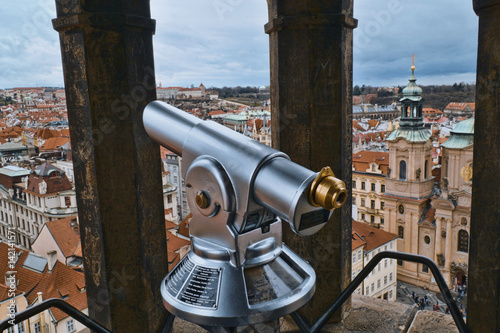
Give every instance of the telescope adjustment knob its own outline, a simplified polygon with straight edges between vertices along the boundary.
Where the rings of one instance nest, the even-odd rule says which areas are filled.
[[[199,208],[204,209],[208,208],[210,204],[210,199],[204,191],[198,191],[195,197],[195,199],[196,203]]]
[[[336,177],[330,167],[323,167],[311,184],[309,196],[309,201],[313,206],[320,207],[320,206],[327,210],[332,210],[336,208],[339,208],[344,204],[347,199],[347,190],[344,182]]]

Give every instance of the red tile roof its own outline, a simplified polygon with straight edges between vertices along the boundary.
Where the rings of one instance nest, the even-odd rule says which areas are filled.
[[[80,242],[80,232],[79,227],[77,223],[76,215],[67,218],[46,222],[45,226],[47,227],[58,246],[61,250],[63,254],[66,258],[76,255],[78,249],[80,248],[81,253]]]
[[[53,267],[52,271],[48,271],[48,264],[42,273],[24,266],[25,261],[30,252],[19,248],[15,248],[16,252],[20,254],[13,270],[9,265],[8,260],[0,260],[0,276],[4,276],[9,271],[15,271],[16,280],[18,281],[17,290],[25,293],[28,303],[32,303],[36,300],[38,292],[42,292],[43,299],[54,298],[62,299],[65,294],[66,298],[64,300],[79,310],[87,309],[87,303],[86,292],[80,288],[85,286],[84,274],[76,271],[57,261]],[[0,242],[0,258],[8,258],[8,255],[10,247],[6,242]],[[52,309],[53,316],[59,321],[69,316],[57,309]]]
[[[191,220],[192,216],[192,213],[189,213],[179,226],[178,233],[186,237],[190,237],[189,228],[189,224]]]
[[[53,171],[52,169],[57,169],[60,174],[53,173],[46,176],[43,173],[42,176],[37,176],[36,172],[31,174],[28,179],[28,185],[25,191],[31,192],[36,194],[40,194],[40,189],[39,184],[45,181],[47,188],[46,195],[51,194],[67,190],[71,190],[73,186],[63,171],[58,169],[54,167],[49,163],[45,163],[36,169],[38,170],[45,170],[49,169]]]
[[[352,228],[355,233],[358,234],[363,241],[366,242],[365,251],[370,251],[379,247],[399,237],[398,235],[390,233],[380,229],[369,226],[368,224],[352,220]]]
[[[433,223],[435,219],[435,215],[436,209],[430,208],[426,211],[426,213],[422,222],[424,222]]]
[[[352,234],[351,244],[352,246],[352,250],[354,250],[367,244],[366,243],[353,229]]]
[[[166,219],[165,220],[165,224],[166,230],[177,228],[178,226],[177,224],[173,222]]]
[[[56,151],[62,146],[70,142],[70,138],[68,137],[52,137],[48,139],[39,147],[39,148],[41,152],[46,151]]]
[[[387,169],[389,165],[389,153],[385,152],[369,151],[361,151],[353,155],[352,162],[354,167],[356,171],[361,172],[366,172],[366,170],[370,168],[370,163],[377,163],[378,167],[382,172],[382,174],[387,175]]]
[[[177,251],[183,247],[191,244],[191,242],[187,240],[185,240],[172,234],[172,233],[167,232],[167,247],[168,251],[173,251],[173,252]]]

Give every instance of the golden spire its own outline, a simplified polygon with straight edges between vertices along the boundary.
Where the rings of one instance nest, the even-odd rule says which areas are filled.
[[[415,69],[415,62],[416,58],[415,54],[412,54],[411,61],[412,59],[412,65],[411,67],[412,73]]]

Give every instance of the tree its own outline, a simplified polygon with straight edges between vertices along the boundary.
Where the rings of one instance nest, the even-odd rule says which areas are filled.
[[[357,96],[361,95],[361,91],[359,86],[357,85],[355,85],[353,89],[353,95]]]

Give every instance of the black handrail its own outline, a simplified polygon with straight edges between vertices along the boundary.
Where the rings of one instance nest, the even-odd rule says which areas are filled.
[[[105,328],[91,319],[91,318],[64,301],[60,299],[51,298],[40,303],[21,312],[15,314],[14,323],[17,324],[28,319],[33,316],[42,312],[43,311],[53,307],[57,308],[92,330],[98,333],[111,333],[111,331]],[[0,323],[0,333],[12,326],[11,319],[6,319]]]
[[[466,325],[455,301],[452,296],[440,271],[436,264],[430,259],[424,256],[392,251],[384,251],[374,256],[356,277],[341,294],[340,296],[333,304],[318,320],[311,328],[308,324],[297,312],[290,314],[303,333],[317,333],[327,323],[330,318],[343,304],[381,260],[387,258],[397,259],[425,264],[431,269],[437,284],[443,296],[458,329],[460,333],[470,333],[471,331]]]

